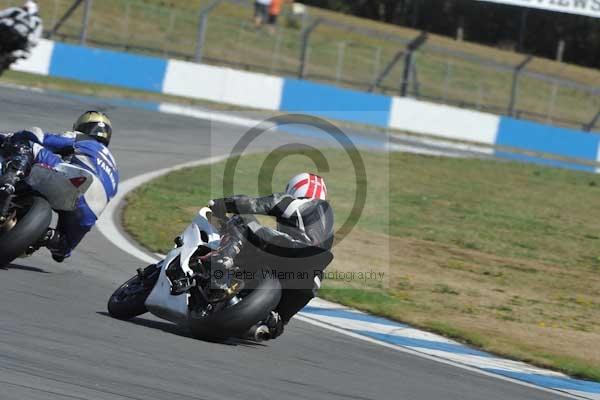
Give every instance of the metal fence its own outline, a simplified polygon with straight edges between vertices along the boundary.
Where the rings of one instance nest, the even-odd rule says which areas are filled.
[[[257,28],[252,20],[252,0],[202,0],[199,9],[190,9],[189,2],[174,0],[175,6],[169,8],[150,5],[139,0],[40,0],[41,13],[45,23],[46,35],[58,39],[155,55],[203,62],[274,74],[294,76],[385,94],[409,96],[426,100],[587,130],[600,130],[600,88],[541,72],[539,67],[531,68],[532,58],[525,56],[513,63],[495,61],[490,57],[450,49],[431,44],[425,35],[401,35],[389,29],[374,30],[365,26],[326,18],[288,13],[281,16],[276,30]],[[0,5],[15,5],[18,1],[0,0]]]

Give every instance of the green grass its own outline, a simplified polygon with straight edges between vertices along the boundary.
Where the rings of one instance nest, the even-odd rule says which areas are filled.
[[[520,164],[489,161],[439,158],[402,154],[388,155],[364,152],[362,156],[367,167],[367,206],[350,235],[334,247],[335,260],[329,271],[350,272],[380,271],[386,278],[369,282],[326,279],[322,297],[443,334],[501,355],[560,370],[576,376],[600,380],[600,264],[600,203],[600,183],[596,175]],[[224,163],[177,171],[142,187],[129,196],[123,225],[136,239],[153,251],[165,251],[199,208],[211,198],[222,196]],[[331,170],[323,173],[329,184],[330,200],[335,210],[338,226],[349,216],[354,192],[350,162],[340,152],[325,150]],[[265,182],[258,183],[258,172],[266,157],[259,154],[241,158],[235,178],[235,193],[266,194],[269,190]],[[311,170],[314,165],[307,154],[288,155],[278,165],[265,165],[274,170],[274,188],[283,187],[288,177],[299,170]]]
[[[150,92],[107,85],[95,84],[60,78],[36,75],[28,73],[8,70],[4,73],[0,79],[0,83],[2,83],[54,91],[63,93],[106,98],[127,99],[142,101],[165,102],[171,102],[179,104],[206,107],[216,110],[229,111],[251,111],[246,107],[242,108],[237,106],[203,100],[193,99]]]
[[[195,53],[199,6],[208,4],[208,0],[105,0],[94,2],[88,36],[92,43],[112,44],[116,47],[130,46],[145,48],[151,54],[167,57],[190,56]],[[416,58],[422,95],[447,100],[462,101],[467,100],[480,106],[487,105],[503,112],[508,106],[512,74],[491,69],[478,63],[439,53],[437,48],[463,52],[472,56],[517,65],[522,61],[523,55],[433,35]],[[225,2],[211,13],[204,52],[206,62],[221,65],[231,63],[250,70],[285,75],[295,75],[299,68],[300,30],[283,22],[278,34],[270,35],[264,30],[255,30],[251,20],[252,8]],[[360,33],[325,25],[314,31],[310,55],[309,78],[353,87],[363,90],[403,46],[388,39],[371,37]],[[549,123],[558,119],[589,122],[600,108],[600,99],[575,89],[560,88],[554,84],[523,76],[521,86],[518,107],[541,115],[536,118]],[[536,59],[527,67],[531,71],[554,75],[586,85],[600,81],[600,72],[571,65],[560,64],[549,60]],[[414,30],[340,14],[311,7],[310,15],[374,30],[407,41],[419,34]],[[42,14],[47,26],[52,26],[72,2],[71,0],[49,0],[41,4]],[[80,8],[61,29],[59,33],[70,35],[66,40],[74,41],[81,29],[82,10]],[[387,94],[397,94],[402,77],[402,63],[398,64],[383,83]],[[340,43],[345,43],[345,60],[339,82],[337,78],[338,52]],[[0,0],[0,4],[15,4],[19,1]]]

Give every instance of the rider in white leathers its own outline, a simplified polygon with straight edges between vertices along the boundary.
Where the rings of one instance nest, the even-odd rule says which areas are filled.
[[[22,7],[13,7],[0,11],[0,40],[4,46],[8,46],[7,50],[12,52],[12,57],[16,59],[23,58],[28,58],[32,49],[38,44],[42,34],[43,28],[42,21],[38,14],[38,6],[36,1],[27,0]]]

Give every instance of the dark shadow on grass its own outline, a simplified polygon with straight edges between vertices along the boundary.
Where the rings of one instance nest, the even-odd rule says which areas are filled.
[[[136,325],[159,330],[167,333],[186,338],[212,343],[230,346],[259,347],[265,347],[264,344],[240,338],[231,338],[220,341],[211,341],[194,338],[189,330],[176,324],[164,321],[158,321],[137,317],[124,322]],[[112,318],[108,312],[101,311],[95,313],[107,317]]]
[[[26,266],[18,264],[9,264],[9,265],[2,267],[0,267],[0,270],[19,270],[23,271],[40,273],[45,274],[49,274],[50,272],[40,268],[28,266]]]

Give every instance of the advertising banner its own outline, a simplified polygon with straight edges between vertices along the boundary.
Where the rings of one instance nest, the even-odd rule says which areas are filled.
[[[582,15],[591,17],[600,18],[600,0],[477,0],[482,1],[511,5],[533,8],[541,9],[550,11],[566,13]]]

